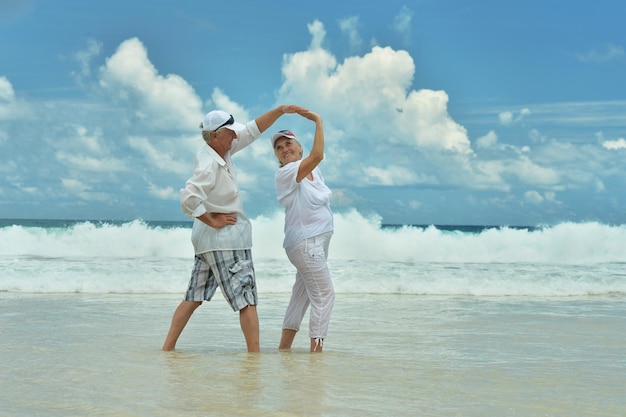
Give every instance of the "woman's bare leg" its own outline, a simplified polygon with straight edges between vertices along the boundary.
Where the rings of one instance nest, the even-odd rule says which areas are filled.
[[[297,332],[296,330],[288,329],[283,329],[282,332],[281,339],[279,345],[279,350],[290,350],[294,339]]]
[[[323,351],[323,347],[324,339],[320,338],[311,338],[310,351],[311,352],[321,352]]]

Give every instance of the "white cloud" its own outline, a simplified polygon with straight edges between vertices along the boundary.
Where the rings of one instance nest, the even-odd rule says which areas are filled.
[[[508,125],[522,121],[525,117],[530,115],[531,111],[527,108],[522,108],[516,116],[514,112],[508,111],[504,111],[498,114],[498,117],[501,125]]]
[[[0,79],[0,103],[12,103],[15,99],[15,94],[12,85],[6,77],[2,76]]]
[[[308,29],[312,36],[311,44],[310,45],[310,49],[318,49],[322,48],[322,43],[325,39],[326,33],[324,26],[320,21],[316,20],[312,23],[307,25]]]
[[[513,120],[513,113],[509,111],[500,112],[498,116],[501,124],[506,125],[511,124]]]
[[[532,190],[533,191],[528,191],[524,193],[524,196],[525,200],[533,204],[540,204],[542,203],[544,199],[539,192]]]
[[[106,64],[100,68],[100,86],[119,101],[128,102],[130,106],[134,106],[134,116],[148,128],[173,130],[180,129],[186,130],[198,126],[202,118],[202,102],[193,89],[184,79],[177,75],[171,74],[164,76],[160,75],[148,58],[146,49],[139,39],[131,38],[121,43],[116,52],[106,60]]]
[[[437,183],[435,177],[421,177],[407,168],[399,166],[393,166],[382,168],[370,166],[365,168],[364,172],[369,178],[370,183],[378,185],[393,185],[400,186],[410,184]]]
[[[395,30],[399,33],[404,36],[405,42],[410,40],[409,34],[410,36],[411,23],[413,15],[413,11],[412,11],[405,6],[403,6],[399,13],[394,17],[393,26]]]
[[[411,90],[415,69],[414,59],[405,51],[376,46],[362,56],[352,56],[339,63],[329,51],[317,47],[284,56],[282,69],[284,81],[277,94],[277,103],[306,103],[307,107],[320,111],[325,119],[325,129],[328,139],[326,147],[331,159],[324,162],[328,179],[354,178],[354,185],[410,185],[451,183],[468,185],[473,188],[492,187],[502,188],[502,177],[486,178],[489,174],[474,166],[474,154],[465,128],[453,120],[448,111],[448,96],[445,91]],[[320,22],[308,25],[315,40],[311,45],[320,45],[323,41],[320,34],[325,33]]]
[[[595,190],[599,192],[601,192],[605,191],[606,188],[604,182],[598,179],[595,184]]]
[[[230,99],[230,97],[223,93],[220,88],[215,88],[212,93],[211,100],[208,104],[208,107],[213,107],[220,109],[229,113],[233,115],[238,122],[245,123],[250,120],[249,112],[242,106],[235,102]]]
[[[606,148],[606,149],[613,150],[626,149],[626,139],[622,138],[615,140],[607,140],[602,142],[602,146]]]
[[[544,192],[544,196],[545,200],[552,203],[558,204],[562,203],[556,198],[556,193],[551,191],[546,191],[548,192]]]
[[[352,16],[339,21],[339,26],[342,32],[348,36],[350,47],[354,50],[358,50],[362,46],[363,42],[359,34],[358,30],[359,20],[358,16]]]
[[[544,203],[549,203],[557,205],[562,204],[556,197],[556,193],[551,191],[544,192],[543,194],[535,190],[531,190],[524,193],[524,200],[532,204],[537,205]]]
[[[72,74],[80,84],[83,78],[91,75],[91,64],[92,60],[100,54],[102,50],[102,44],[93,39],[89,39],[87,42],[86,48],[78,51],[73,54],[73,59],[78,63],[79,67],[79,72],[73,72]]]
[[[151,182],[149,185],[149,193],[154,196],[162,200],[179,200],[179,192],[171,187],[160,188]]]
[[[5,76],[0,76],[0,120],[13,120],[24,117],[29,114],[29,108],[27,104],[16,97],[15,92],[11,83]]]
[[[334,156],[324,164],[328,178],[339,180],[347,175],[355,179],[354,185],[370,185],[405,186],[425,184],[451,184],[479,189],[509,190],[508,178],[534,183],[552,183],[559,174],[531,163],[530,159],[498,161],[481,161],[472,149],[466,129],[452,119],[448,111],[448,96],[445,91],[436,91],[427,89],[411,90],[415,68],[413,60],[406,51],[376,46],[362,56],[352,56],[339,63],[331,53],[319,47],[284,56],[282,69],[284,81],[277,94],[277,102],[305,103],[311,109],[322,109],[328,138],[327,151]],[[476,141],[479,147],[486,148],[497,144],[498,136],[493,131]],[[318,22],[309,26],[317,46],[322,43],[323,26]],[[511,120],[520,120],[531,112],[524,107],[515,114],[511,113]],[[513,156],[517,159],[522,152],[518,150]],[[517,174],[511,165],[521,168]],[[499,151],[506,151],[507,144]]]
[[[251,188],[259,182],[258,175],[255,173],[248,173],[243,167],[239,167],[237,171],[237,179],[239,184],[243,187],[247,188]]]
[[[547,137],[538,130],[534,128],[529,131],[528,135],[530,139],[533,143],[545,143],[548,139]]]
[[[284,82],[279,91],[279,102],[307,102],[309,107],[323,109],[327,115],[340,115],[335,122],[343,129],[357,135],[386,140],[392,143],[402,143],[420,148],[443,149],[463,153],[471,152],[466,130],[451,119],[447,111],[448,95],[443,91],[423,90],[409,91],[415,68],[413,60],[406,51],[396,51],[391,48],[373,47],[371,51],[363,56],[349,57],[340,65],[329,52],[319,48],[284,56],[283,68]],[[312,26],[320,31],[319,22]]]
[[[497,134],[493,131],[489,131],[487,134],[477,139],[476,142],[478,148],[489,148],[493,146],[497,143],[498,139]]]
[[[422,205],[423,204],[419,201],[415,200],[410,200],[408,204],[411,209],[419,209]]]
[[[352,194],[345,189],[333,188],[332,193],[333,191],[332,198],[332,203],[345,206],[351,206],[355,203],[355,199]]]
[[[153,166],[160,170],[168,172],[173,172],[179,174],[188,174],[190,171],[190,167],[188,162],[183,162],[175,159],[173,155],[165,152],[156,148],[148,138],[131,136],[128,140],[130,147],[134,149],[144,156],[147,161]]]
[[[105,173],[126,171],[130,170],[121,160],[114,157],[98,158],[100,157],[74,154],[60,151],[55,154],[55,156],[58,162],[73,170],[86,171],[93,173]]]
[[[546,186],[558,184],[561,179],[559,173],[554,169],[541,166],[532,161],[527,156],[523,155],[517,160],[513,161],[509,161],[504,169],[507,172],[515,176],[523,182],[527,184],[543,185]]]
[[[615,59],[620,58],[624,56],[624,47],[610,43],[597,48],[595,48],[583,54],[577,54],[578,59],[583,62],[590,62],[601,63],[609,61]]]
[[[75,130],[77,134],[73,139],[70,145],[72,149],[76,149],[78,144],[83,149],[91,153],[95,153],[99,154],[103,151],[102,144],[102,133],[99,128],[94,130],[92,135],[85,126],[74,126]]]
[[[423,90],[411,91],[403,105],[403,111],[398,115],[399,127],[399,133],[405,137],[414,140],[414,144],[419,147],[440,149],[457,152],[461,154],[472,154],[466,129],[451,118],[447,111],[448,95],[443,91]]]
[[[98,128],[90,130],[84,126],[80,125],[69,126],[70,132],[61,138],[51,143],[52,147],[57,150],[54,155],[57,161],[73,172],[87,171],[84,174],[88,176],[93,173],[105,173],[131,171],[125,162],[116,155],[116,150],[109,148],[109,144],[103,137],[102,131]],[[90,178],[90,183],[95,178]]]
[[[75,193],[82,193],[87,191],[91,189],[91,187],[85,184],[78,180],[69,178],[62,178],[61,181],[63,187]]]

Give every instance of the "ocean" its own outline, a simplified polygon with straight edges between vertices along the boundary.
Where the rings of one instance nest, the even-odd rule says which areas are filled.
[[[282,251],[282,215],[253,218],[253,252],[260,300],[261,354],[247,354],[237,318],[219,293],[195,313],[173,352],[160,351],[173,312],[186,289],[193,262],[190,222],[43,220],[0,220],[0,416],[595,416],[626,416],[626,226],[592,222],[534,226],[471,226],[383,225],[378,218],[350,212],[335,215],[335,233],[331,242],[329,263],[337,297],[323,354],[308,354],[308,335],[298,334],[292,352],[277,351],[283,312],[288,302],[294,271]]]

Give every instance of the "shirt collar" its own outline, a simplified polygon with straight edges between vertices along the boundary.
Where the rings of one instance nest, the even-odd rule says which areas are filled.
[[[205,148],[206,150],[212,158],[216,160],[220,166],[222,166],[226,165],[226,161],[210,146],[207,144],[205,144]]]

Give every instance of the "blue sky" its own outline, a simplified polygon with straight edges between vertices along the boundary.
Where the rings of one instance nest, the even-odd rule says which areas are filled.
[[[0,218],[39,218],[184,220],[177,193],[191,173],[194,155],[201,142],[198,126],[204,113],[218,107],[232,113],[239,122],[249,120],[279,104],[298,103],[323,115],[326,134],[326,157],[321,167],[334,194],[334,212],[356,210],[365,215],[379,215],[383,223],[526,225],[595,221],[613,224],[626,224],[626,32],[623,27],[626,5],[623,0],[580,1],[530,0],[522,2],[445,0],[367,2],[207,1],[0,1]],[[270,216],[280,210],[275,197],[273,177],[277,165],[269,143],[271,132],[285,128],[293,130],[309,148],[313,132],[313,124],[296,116],[284,116],[252,146],[235,158],[249,217]]]

